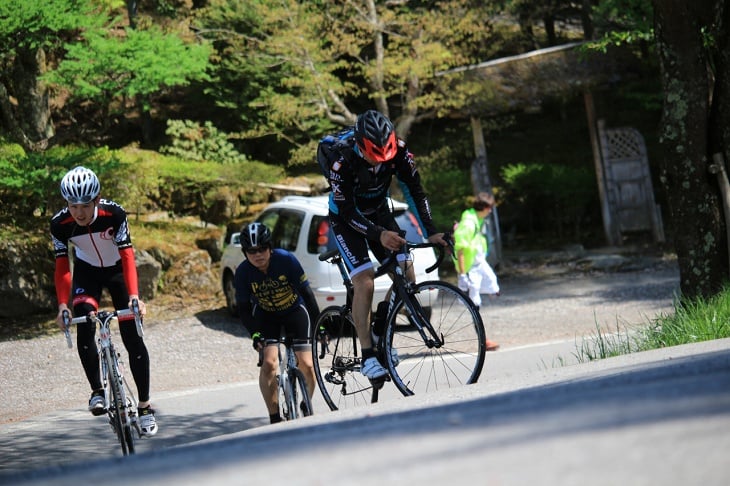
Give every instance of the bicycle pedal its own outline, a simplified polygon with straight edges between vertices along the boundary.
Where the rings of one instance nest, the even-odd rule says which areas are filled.
[[[378,378],[370,379],[370,383],[374,388],[379,389],[383,387],[385,383],[386,382],[391,380],[390,376],[386,374],[386,375],[383,376]]]

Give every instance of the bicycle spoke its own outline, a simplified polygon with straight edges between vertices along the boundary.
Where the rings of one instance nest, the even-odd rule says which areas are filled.
[[[386,335],[386,345],[398,350],[399,364],[393,367],[389,365],[396,386],[406,395],[426,392],[437,389],[454,387],[475,382],[481,373],[484,360],[484,332],[481,318],[469,301],[450,284],[443,282],[425,282],[417,285],[417,291],[412,294],[422,309],[429,309],[423,314],[430,315],[424,329],[425,334],[429,339],[425,342],[414,326],[408,322],[407,316],[403,314],[404,304],[400,301],[395,313],[388,324]],[[431,344],[432,333],[440,338]]]
[[[321,312],[314,330],[312,340],[312,347],[315,372],[319,389],[325,401],[331,410],[346,409],[370,404],[372,395],[372,386],[369,380],[360,373],[361,359],[361,354],[359,342],[350,316],[342,317],[340,306],[331,306]],[[326,329],[326,336],[318,336],[318,330],[321,326]],[[326,338],[326,342],[321,341]]]

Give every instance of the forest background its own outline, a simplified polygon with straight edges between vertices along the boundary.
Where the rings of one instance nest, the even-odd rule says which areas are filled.
[[[316,141],[323,135],[353,122],[358,113],[373,107],[388,115],[415,155],[439,227],[450,228],[477,189],[488,189],[497,196],[505,247],[545,248],[572,242],[594,247],[605,243],[583,95],[590,88],[598,114],[608,125],[637,127],[646,139],[657,201],[663,209],[668,251],[677,251],[684,295],[711,295],[723,288],[728,272],[727,236],[721,187],[711,168],[714,154],[725,155],[727,93],[727,9],[722,1],[695,2],[630,0],[377,1],[373,0],[256,1],[220,0],[47,0],[43,2],[0,0],[0,235],[5,243],[25,245],[34,260],[52,261],[47,231],[49,217],[62,206],[57,183],[68,168],[81,163],[95,170],[102,180],[103,195],[122,203],[133,216],[137,246],[164,245],[174,256],[176,241],[193,243],[201,235],[175,222],[194,215],[211,228],[237,228],[261,204],[275,197],[272,187],[283,185],[318,193],[325,185],[314,161]],[[618,48],[633,60],[616,68],[608,78],[514,79],[502,84],[471,76],[457,68],[573,42],[581,42],[580,59],[598,61]],[[487,144],[486,171],[475,177],[474,119],[478,120]],[[150,217],[162,213],[171,217],[163,223]]]

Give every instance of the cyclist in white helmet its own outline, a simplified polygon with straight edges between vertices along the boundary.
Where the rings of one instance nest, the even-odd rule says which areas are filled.
[[[55,256],[55,282],[58,305],[57,324],[64,330],[63,311],[72,306],[74,316],[84,316],[98,310],[103,288],[108,290],[116,310],[130,308],[132,299],[138,299],[140,311],[144,316],[147,307],[139,297],[136,263],[125,210],[118,203],[100,198],[100,182],[95,173],[87,168],[78,166],[66,173],[60,184],[61,194],[68,204],[51,219],[51,233]],[[154,436],[158,429],[153,409],[150,404],[150,379],[148,351],[142,338],[137,333],[133,316],[119,318],[120,334],[129,355],[129,365],[138,390],[139,424],[143,435]],[[90,323],[77,325],[77,347],[80,359],[92,391],[88,409],[96,416],[105,414],[103,390],[99,374],[99,359],[95,342],[95,325]],[[71,275],[69,247],[73,243],[74,271]]]

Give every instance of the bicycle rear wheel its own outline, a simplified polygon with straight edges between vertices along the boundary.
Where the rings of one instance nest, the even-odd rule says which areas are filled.
[[[341,306],[331,306],[326,308],[321,312],[313,329],[311,338],[314,368],[319,389],[325,401],[331,410],[347,409],[371,403],[372,395],[372,386],[367,378],[360,373],[362,357],[360,344],[350,312],[343,315]]]
[[[446,282],[428,281],[416,284],[413,294],[413,307],[421,322],[425,323],[424,331],[431,342],[426,342],[419,333],[407,311],[404,301],[397,301],[387,324],[384,343],[387,364],[394,383],[404,395],[420,394],[433,390],[450,388],[477,382],[484,364],[486,347],[484,326],[480,314],[469,298],[456,287]],[[397,363],[393,362],[393,349],[397,350]],[[429,330],[431,326],[433,335]]]

